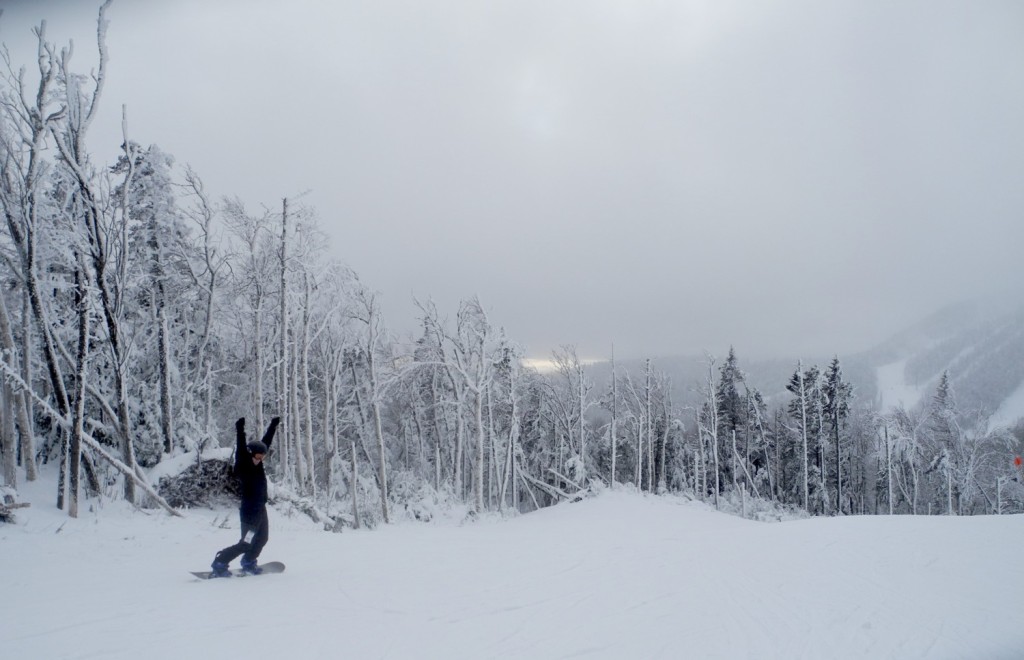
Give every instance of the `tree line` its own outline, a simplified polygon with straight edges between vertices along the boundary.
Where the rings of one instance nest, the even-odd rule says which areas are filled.
[[[219,446],[238,416],[254,417],[258,429],[274,414],[283,418],[267,468],[282,488],[355,526],[389,522],[398,507],[407,515],[429,515],[423,503],[464,504],[474,512],[535,509],[578,497],[598,484],[650,492],[682,492],[724,507],[740,498],[801,508],[812,514],[915,513],[971,514],[1022,510],[1022,493],[1010,462],[1021,441],[1006,431],[988,432],[984,414],[959,409],[946,374],[928,406],[882,413],[857,400],[837,357],[827,367],[796,365],[785,401],[769,401],[747,382],[732,348],[721,365],[709,355],[698,406],[683,406],[651,359],[636,373],[613,366],[607,383],[596,384],[572,345],[555,350],[550,374],[524,367],[522,351],[474,296],[461,302],[450,318],[431,301],[418,301],[419,332],[400,342],[386,328],[379,295],[326,251],[315,213],[295,197],[253,212],[238,198],[213,199],[199,175],[157,147],[134,142],[125,119],[120,154],[114,164],[96,164],[84,142],[102,99],[108,60],[105,41],[107,0],[98,13],[96,69],[86,76],[72,67],[72,50],[48,41],[45,22],[35,29],[39,54],[31,68],[14,62],[4,47],[0,97],[0,350],[0,464],[6,485],[35,479],[43,463],[60,471],[56,505],[76,517],[81,496],[104,493],[173,511],[147,477],[147,469],[173,457]]]

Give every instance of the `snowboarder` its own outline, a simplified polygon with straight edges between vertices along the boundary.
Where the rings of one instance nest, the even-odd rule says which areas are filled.
[[[244,417],[236,422],[236,445],[234,473],[240,480],[241,490],[240,518],[241,524],[241,538],[237,543],[218,552],[211,565],[213,577],[230,577],[231,573],[228,566],[234,558],[243,555],[241,565],[243,572],[256,575],[261,572],[257,560],[269,537],[269,525],[266,507],[267,495],[267,481],[263,461],[268,451],[281,418],[273,417],[261,441],[246,442]]]

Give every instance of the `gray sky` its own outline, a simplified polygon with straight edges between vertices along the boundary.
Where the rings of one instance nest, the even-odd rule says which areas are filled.
[[[731,343],[742,356],[802,356],[860,351],[949,302],[994,293],[1022,301],[1024,271],[1024,2],[922,2],[512,1],[115,0],[109,14],[110,79],[91,139],[94,153],[111,158],[120,142],[120,107],[127,104],[131,139],[160,147],[196,169],[214,195],[239,195],[253,210],[307,190],[339,258],[382,294],[388,323],[400,334],[414,327],[412,296],[431,297],[453,316],[459,299],[477,293],[498,323],[534,357],[543,357],[560,344],[576,344],[583,357],[624,356],[725,352]],[[1,0],[0,36],[20,63],[33,62],[32,25],[46,17],[50,40],[75,39],[78,66],[94,61],[97,1]]]

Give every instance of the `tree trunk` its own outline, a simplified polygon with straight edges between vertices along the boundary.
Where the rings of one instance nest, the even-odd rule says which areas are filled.
[[[358,499],[357,495],[358,487],[358,480],[356,447],[354,439],[350,439],[351,465],[352,502],[354,523],[354,527],[358,530],[361,526],[358,505]]]
[[[462,466],[463,460],[465,427],[464,418],[462,413],[465,395],[460,386],[455,384],[455,379],[449,371],[449,375],[456,398],[454,407],[455,413],[455,443],[453,461],[453,488],[457,497],[464,500],[463,485],[463,471]]]
[[[333,376],[328,375],[328,368],[325,367],[323,400],[321,426],[321,433],[323,438],[325,453],[324,462],[326,502],[330,502],[333,498],[334,491],[333,487],[334,477],[333,471],[334,459],[337,453],[337,434],[332,425],[334,389]]]
[[[505,499],[510,481],[514,485],[514,471],[515,447],[519,433],[517,402],[515,391],[515,367],[511,366],[509,373],[509,398],[511,413],[504,474],[499,495],[499,509],[504,510]],[[514,495],[511,504],[516,505]]]
[[[158,293],[160,299],[157,304],[158,324],[158,334],[160,357],[159,371],[160,375],[160,392],[161,428],[164,444],[164,452],[170,456],[174,448],[173,437],[173,414],[171,394],[170,361],[170,350],[168,326],[163,299],[163,287],[160,283]]]
[[[738,472],[738,467],[737,463],[739,458],[736,437],[736,432],[734,428],[731,432],[732,448],[732,471],[734,492],[739,490],[739,485],[738,481],[739,477]]]
[[[611,462],[609,483],[611,488],[614,489],[616,481],[617,441],[617,404],[618,400],[617,389],[617,381],[614,354],[614,346],[613,344],[611,357],[612,401],[612,414],[610,424],[610,442]]]
[[[434,446],[434,470],[435,490],[439,492],[441,488],[442,474],[442,463],[441,450],[442,438],[438,419],[441,410],[437,391],[437,374],[436,369],[432,375],[431,382],[433,413],[432,417],[433,421],[435,445]]]
[[[13,409],[16,404],[12,389],[7,380],[3,379],[0,389],[0,415],[2,419],[2,427],[0,427],[0,462],[3,466],[3,478],[6,485],[12,488],[17,488],[17,475],[14,418]]]
[[[69,507],[68,513],[71,518],[78,518],[79,483],[82,447],[85,394],[86,367],[88,354],[89,314],[87,276],[83,259],[79,254],[79,267],[76,273],[79,323],[78,346],[76,366],[75,397],[74,414],[72,422],[70,453]]]
[[[667,446],[670,435],[671,399],[669,395],[670,391],[666,393],[666,398],[664,402],[664,408],[665,422],[660,447],[660,451],[657,482],[658,486],[658,493],[665,493],[667,490]]]
[[[173,424],[171,394],[171,365],[168,324],[166,314],[166,298],[163,279],[164,272],[155,215],[149,222],[149,235],[148,246],[150,250],[150,274],[152,281],[152,304],[156,312],[156,323],[158,335],[158,343],[159,361],[158,365],[161,421],[160,428],[163,441],[164,454],[171,455],[173,448]]]
[[[499,468],[498,450],[495,431],[495,425],[493,399],[491,388],[487,388],[487,412],[488,420],[487,429],[488,445],[490,449],[490,459],[488,463],[487,476],[488,485],[487,492],[487,508],[493,510],[497,487],[497,475]]]
[[[585,486],[588,478],[585,424],[584,416],[584,412],[586,408],[585,399],[585,392],[583,367],[581,363],[577,362],[577,375],[579,418],[579,440],[581,469],[578,480],[581,486]]]
[[[35,449],[33,417],[31,398],[24,390],[20,390],[15,394],[19,401],[18,416],[18,425],[20,430],[22,462],[26,472],[26,480],[30,482],[35,481],[38,476],[35,454]],[[22,297],[22,377],[27,386],[32,386],[32,364],[31,319],[28,294],[26,291]]]
[[[291,370],[290,387],[288,393],[288,414],[293,421],[291,432],[295,471],[293,481],[301,491],[306,485],[307,466],[304,455],[304,422],[304,416],[300,413],[299,398],[299,389],[300,385],[299,366],[301,355],[298,338],[292,333],[292,348],[289,366]]]
[[[282,417],[278,431],[281,450],[281,471],[285,483],[291,483],[290,456],[290,445],[292,441],[292,425],[288,404],[289,400],[288,395],[289,388],[288,373],[289,356],[288,351],[288,326],[289,326],[287,301],[288,297],[287,278],[287,240],[288,198],[283,198],[282,203],[282,221],[279,259],[280,265],[280,296],[279,365],[277,403]]]
[[[376,364],[375,353],[379,339],[379,318],[375,299],[371,297],[367,301],[367,332],[366,357],[370,388],[369,396],[378,452],[378,467],[382,514],[385,523],[390,523],[388,479],[387,470],[387,454],[383,432],[379,400],[381,395]]]
[[[644,412],[646,427],[647,451],[647,487],[649,492],[654,492],[653,477],[654,479],[654,442],[653,423],[651,403],[652,387],[651,361],[648,357],[645,362],[646,366],[645,371],[645,412]]]
[[[9,421],[11,427],[5,440],[9,440],[11,453],[11,479],[7,482],[13,487],[16,481],[15,458],[17,435],[20,435],[20,449],[27,481],[34,481],[37,477],[32,426],[27,413],[28,408],[27,399],[22,389],[12,389],[5,378],[5,386],[9,388],[5,393],[5,424]],[[17,353],[5,300],[0,296],[0,341],[9,362],[14,360]],[[14,425],[16,419],[21,434],[15,432]],[[23,365],[27,360],[27,354],[23,352],[22,358]],[[11,363],[12,370],[17,371],[17,365]]]
[[[485,440],[485,429],[483,421],[483,392],[479,390],[475,390],[475,419],[477,427],[477,448],[475,466],[474,491],[475,499],[475,508],[478,513],[482,513],[484,509],[483,493],[484,487]]]
[[[307,468],[307,488],[312,497],[316,498],[316,483],[313,445],[312,404],[309,380],[309,340],[310,286],[307,273],[304,282],[305,286],[302,334],[302,346],[300,370],[305,424],[304,445],[305,460]]]
[[[721,474],[721,470],[718,447],[718,413],[716,388],[714,381],[713,361],[710,361],[708,374],[709,418],[710,428],[709,439],[712,445],[712,452],[714,464],[715,478],[714,500],[716,509],[719,509],[719,497],[721,489],[720,478]]]
[[[809,455],[807,427],[806,393],[803,375],[802,363],[798,362],[798,373],[800,393],[801,428],[802,440],[803,480],[803,498],[804,509],[809,511]]]
[[[637,454],[635,476],[635,486],[638,491],[642,490],[642,477],[644,449],[643,448],[643,440],[644,420],[641,418],[637,420]]]
[[[253,342],[254,364],[254,371],[255,407],[257,419],[257,428],[262,429],[266,428],[264,421],[264,386],[263,382],[264,372],[264,360],[262,330],[262,293],[257,291],[257,297],[254,307],[254,338]],[[278,407],[279,411],[284,409]]]
[[[379,467],[381,490],[381,502],[383,519],[386,524],[390,522],[388,498],[389,496],[387,476],[386,449],[383,435],[379,403],[375,395],[371,403],[379,456]]]
[[[834,429],[834,438],[836,454],[837,486],[837,506],[836,510],[839,515],[843,515],[843,495],[842,472],[841,450],[840,439],[840,433],[839,429],[840,421],[838,413],[834,413],[832,421]]]

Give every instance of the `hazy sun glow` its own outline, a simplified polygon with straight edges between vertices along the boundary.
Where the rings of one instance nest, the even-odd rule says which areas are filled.
[[[557,370],[557,364],[552,358],[524,358],[521,362],[523,366],[531,368],[541,373],[549,373]],[[585,366],[591,365],[603,361],[600,359],[593,359],[581,358],[580,362]]]

